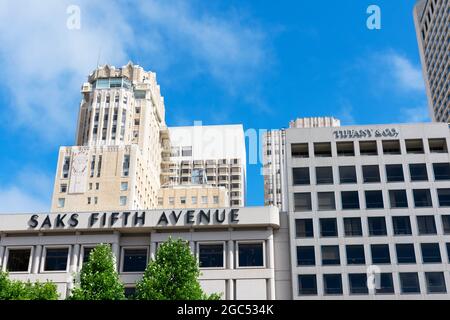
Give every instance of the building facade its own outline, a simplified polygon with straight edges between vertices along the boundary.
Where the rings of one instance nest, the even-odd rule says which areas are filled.
[[[229,192],[225,187],[215,187],[205,184],[201,185],[188,185],[184,186],[182,185],[165,188],[161,188],[159,192],[158,203],[158,209],[169,208],[174,209],[203,208],[226,207],[230,207]]]
[[[419,0],[415,6],[414,11],[414,17],[417,39],[418,41],[423,73],[428,97],[431,118],[435,121],[448,123],[450,120],[450,92],[449,88],[450,84],[450,61],[449,57],[450,53],[450,2],[447,0]]]

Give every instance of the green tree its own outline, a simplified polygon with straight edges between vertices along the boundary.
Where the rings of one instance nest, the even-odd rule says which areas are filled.
[[[39,282],[32,283],[29,281],[25,282],[16,280],[10,280],[8,274],[4,272],[0,272],[0,300],[56,300],[60,297],[57,292],[57,288],[55,284],[50,282],[41,283]]]
[[[150,262],[145,271],[142,280],[137,283],[136,299],[141,300],[217,300],[221,298],[219,294],[208,295],[203,292],[198,280],[200,273],[198,264],[196,259],[191,252],[188,243],[180,239],[175,241],[171,237],[158,248],[155,260]]]
[[[92,250],[89,256],[89,260],[83,266],[79,276],[79,281],[75,281],[76,286],[73,291],[71,297],[68,299],[75,300],[121,300],[125,299],[123,284],[120,282],[118,274],[115,268],[115,260],[111,249],[109,245],[103,244]]]

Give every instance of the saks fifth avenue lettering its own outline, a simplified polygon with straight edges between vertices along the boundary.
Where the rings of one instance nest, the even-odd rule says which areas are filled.
[[[156,223],[150,223],[146,224],[147,215],[154,214],[143,211],[141,212],[120,212],[90,213],[85,226],[80,225],[80,214],[60,214],[32,215],[27,223],[31,229],[46,229],[83,228],[124,227],[152,227],[175,226],[202,225],[207,225],[234,224],[239,222],[239,209],[200,209],[198,210],[180,210],[162,211]]]
[[[333,132],[335,139],[354,139],[377,138],[394,138],[399,136],[399,130],[394,128],[388,128],[384,129],[372,129],[350,130],[337,130]]]

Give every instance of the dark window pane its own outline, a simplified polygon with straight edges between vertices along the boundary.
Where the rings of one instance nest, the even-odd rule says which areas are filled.
[[[310,211],[312,210],[311,201],[311,194],[309,193],[295,193],[294,196],[294,206],[295,206],[294,210],[297,212],[301,212]]]
[[[29,268],[31,249],[8,249],[8,259],[7,266],[6,268],[8,272],[28,272]]]
[[[373,264],[390,264],[391,262],[390,256],[389,245],[385,244],[377,244],[375,245],[371,245],[372,261]]]
[[[123,272],[140,272],[144,271],[147,265],[147,250],[145,249],[124,249],[123,268]]]
[[[296,185],[309,185],[310,183],[310,179],[309,168],[307,167],[305,168],[293,168],[293,184]]]
[[[84,247],[83,250],[83,264],[89,261],[90,254],[94,249],[94,247]]]
[[[364,274],[349,274],[349,279],[350,293],[353,294],[368,294],[367,280],[367,276],[364,272]]]
[[[315,264],[315,251],[314,246],[297,246],[297,265],[300,266],[314,266]]]
[[[396,216],[392,217],[394,231],[394,235],[411,235],[412,233],[410,220],[409,216]]]
[[[200,267],[205,268],[219,268],[224,267],[224,261],[223,259],[224,255],[224,251],[223,244],[199,244],[199,263]]]
[[[428,293],[447,293],[444,275],[442,272],[426,272],[425,274],[427,286],[427,289]]]
[[[417,220],[419,235],[428,235],[437,234],[437,231],[434,216],[417,216]]]
[[[379,169],[379,166],[377,165],[367,165],[369,166],[364,166],[362,167],[364,183],[377,183],[381,181]]]
[[[296,219],[296,237],[299,238],[310,238],[314,237],[313,227],[313,223],[312,219]]]
[[[361,219],[359,218],[344,218],[344,224],[345,232],[345,236],[362,236],[362,230]]]
[[[339,265],[340,261],[339,246],[322,246],[321,250],[322,252],[322,265]]]
[[[316,170],[316,182],[318,185],[327,184],[332,184],[334,183],[333,178],[333,174],[332,167],[317,167]]]
[[[422,243],[421,246],[422,255],[423,263],[441,263],[442,261],[440,252],[440,248],[438,243]]]
[[[382,141],[383,151],[384,154],[391,155],[397,155],[401,154],[400,144],[399,140],[384,140],[386,141]]]
[[[69,250],[68,248],[57,248],[53,249],[48,248],[46,251],[45,267],[45,271],[66,271],[67,267],[68,254]]]
[[[406,149],[408,154],[423,154],[424,152],[423,142],[422,139],[409,139],[405,140]]]
[[[264,262],[263,245],[262,243],[238,243],[239,253],[239,267],[260,267],[264,266]]]
[[[337,152],[338,156],[354,156],[355,154],[353,141],[348,141],[350,142],[337,142],[336,147],[337,145]]]
[[[415,264],[416,263],[416,259],[415,255],[414,246],[413,244],[396,244],[397,260],[398,264],[407,264],[411,263]]]
[[[361,141],[360,143],[359,141],[360,149],[360,154],[363,155],[378,155],[377,148],[377,142],[375,141]]]
[[[387,235],[386,225],[385,218],[383,217],[369,217],[368,219],[369,231],[369,235],[372,236],[383,236]]]
[[[337,227],[337,223],[336,219],[332,218],[328,218],[330,219],[320,219],[321,235],[323,237],[337,237],[338,235]]]
[[[434,165],[433,163],[434,176],[436,181],[446,180],[450,180],[450,163],[435,163]]]
[[[358,192],[356,191],[346,191],[341,193],[342,209],[345,210],[360,209]]]
[[[389,193],[391,208],[408,208],[408,204],[406,190],[390,190]]]
[[[302,143],[298,144],[291,144],[291,154],[293,158],[308,158],[309,156],[308,144],[306,143]]]
[[[410,173],[410,177],[411,181],[428,181],[428,176],[427,171],[426,164],[411,164],[409,165]]]
[[[381,273],[380,276],[379,281],[380,279],[379,286],[376,290],[376,294],[393,294],[394,292],[393,278],[391,273]]]
[[[430,190],[428,189],[416,189],[414,190],[413,191],[413,195],[414,199],[415,207],[421,208],[426,207],[432,207],[432,203]]]
[[[438,197],[439,201],[439,205],[442,207],[449,207],[450,205],[450,189],[437,189]]]
[[[436,139],[429,139],[429,145],[430,153],[447,153],[447,146],[446,139],[444,138],[440,138]]]
[[[365,264],[364,246],[362,245],[347,245],[346,248],[347,260],[347,264],[359,265],[360,264]]]
[[[400,164],[396,165],[386,165],[386,170],[387,182],[402,182],[404,181],[404,177],[402,165]]]
[[[314,152],[316,157],[331,157],[332,155],[331,147],[331,143],[325,142],[327,143],[314,143]]]
[[[383,198],[382,191],[365,191],[366,204],[366,208],[369,209],[380,209],[384,208]]]
[[[450,215],[443,215],[442,217],[443,233],[446,234],[450,234]]]
[[[299,295],[317,295],[317,289],[316,276],[314,275],[299,275],[298,278]]]
[[[334,210],[336,209],[335,200],[335,196],[334,192],[319,192],[318,195],[318,210],[325,211]]]
[[[357,183],[356,168],[353,166],[341,166],[340,168],[339,166],[340,182],[342,184],[344,184]]]
[[[342,286],[342,278],[340,274],[325,274],[324,276],[323,274],[324,289],[324,293],[327,295],[340,295],[343,293]]]
[[[400,273],[400,277],[401,291],[402,293],[407,294],[420,293],[420,287],[418,275],[417,273]]]

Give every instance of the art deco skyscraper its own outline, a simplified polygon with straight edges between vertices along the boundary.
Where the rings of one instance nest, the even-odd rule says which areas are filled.
[[[415,6],[414,11],[414,18],[425,83],[429,102],[430,114],[433,120],[439,122],[450,122],[450,92],[449,88],[450,82],[450,65],[449,61],[450,51],[450,1],[446,0],[419,0]]]

